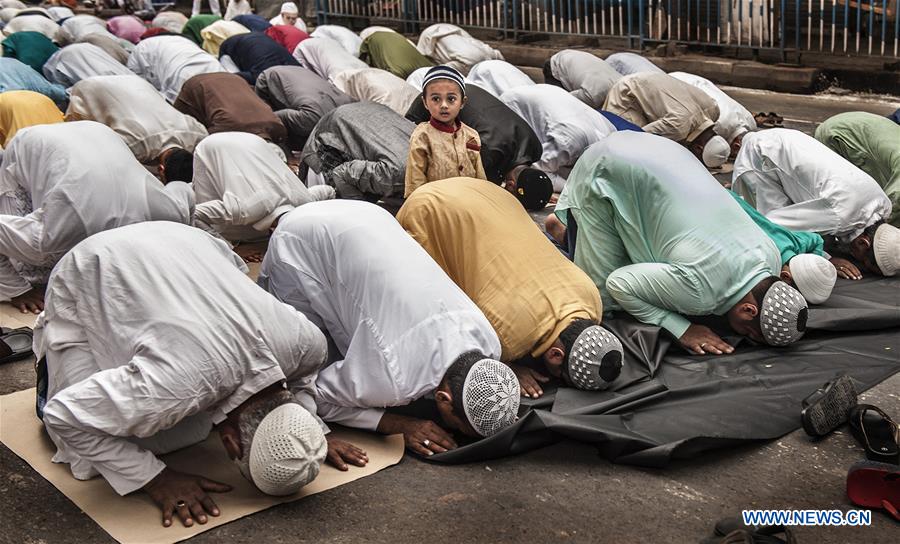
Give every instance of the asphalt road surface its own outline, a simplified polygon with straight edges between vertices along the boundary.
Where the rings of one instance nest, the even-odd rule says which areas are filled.
[[[292,503],[278,506],[195,537],[191,543],[252,542],[301,542],[334,543],[367,542],[430,544],[441,542],[657,542],[690,543],[710,535],[715,521],[749,508],[810,509],[852,509],[844,493],[847,468],[863,457],[863,452],[845,429],[815,444],[799,430],[778,440],[713,453],[660,470],[616,465],[598,457],[593,447],[572,442],[564,442],[516,457],[461,466],[437,466],[407,455],[399,465],[353,483]],[[0,445],[0,543],[55,543],[114,542],[109,536],[8,449]],[[816,124],[836,113],[857,109],[886,115],[900,106],[900,101],[884,97],[804,96],[731,88],[725,90],[754,112],[771,110],[785,117],[785,126],[812,133]],[[794,530],[800,543],[837,543],[896,544],[900,535],[900,525],[881,513],[874,513],[872,527],[842,528],[799,527]],[[0,395],[34,386],[32,359],[0,366]],[[896,375],[864,394],[862,398],[900,419],[900,375]]]

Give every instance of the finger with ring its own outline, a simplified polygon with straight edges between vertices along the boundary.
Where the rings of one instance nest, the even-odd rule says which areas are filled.
[[[432,442],[428,439],[426,439],[423,441],[423,445],[426,447],[429,447],[431,443]]]
[[[706,342],[704,342],[700,344],[700,348],[704,348],[708,343]]]
[[[179,508],[185,507],[186,505],[185,501],[181,500],[178,500],[175,504],[176,507]]]

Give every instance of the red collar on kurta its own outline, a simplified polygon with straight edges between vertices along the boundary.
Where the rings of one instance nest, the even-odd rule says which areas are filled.
[[[442,122],[438,121],[432,117],[429,122],[433,127],[442,132],[453,134],[460,130],[461,126],[461,121],[458,119],[455,120],[454,125],[448,125]]]

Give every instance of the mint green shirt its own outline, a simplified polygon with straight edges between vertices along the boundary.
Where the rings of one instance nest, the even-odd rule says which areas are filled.
[[[776,246],[780,253],[782,264],[787,264],[794,256],[809,253],[824,257],[824,239],[817,233],[805,231],[793,231],[771,221],[745,201],[736,193],[728,191],[755,223],[766,233]]]
[[[555,210],[563,223],[572,213],[578,224],[574,261],[595,281],[603,296],[604,308],[621,308],[642,322],[659,325],[679,339],[691,324],[686,316],[723,315],[761,280],[780,273],[781,257],[775,245],[689,151],[677,143],[649,133],[617,132],[588,148],[576,163]]]
[[[819,126],[815,133],[815,138],[868,174],[882,187],[892,204],[892,213],[888,222],[900,228],[900,126],[887,118],[867,112],[848,112],[831,117]]]

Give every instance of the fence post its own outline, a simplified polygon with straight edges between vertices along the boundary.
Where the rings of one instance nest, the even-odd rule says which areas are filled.
[[[645,38],[644,29],[644,0],[637,0],[639,5],[638,12],[638,22],[639,26],[638,39],[638,45],[639,51],[643,52],[643,47]],[[652,18],[653,14],[648,12],[648,17]],[[647,4],[650,5],[649,0],[648,0]]]

